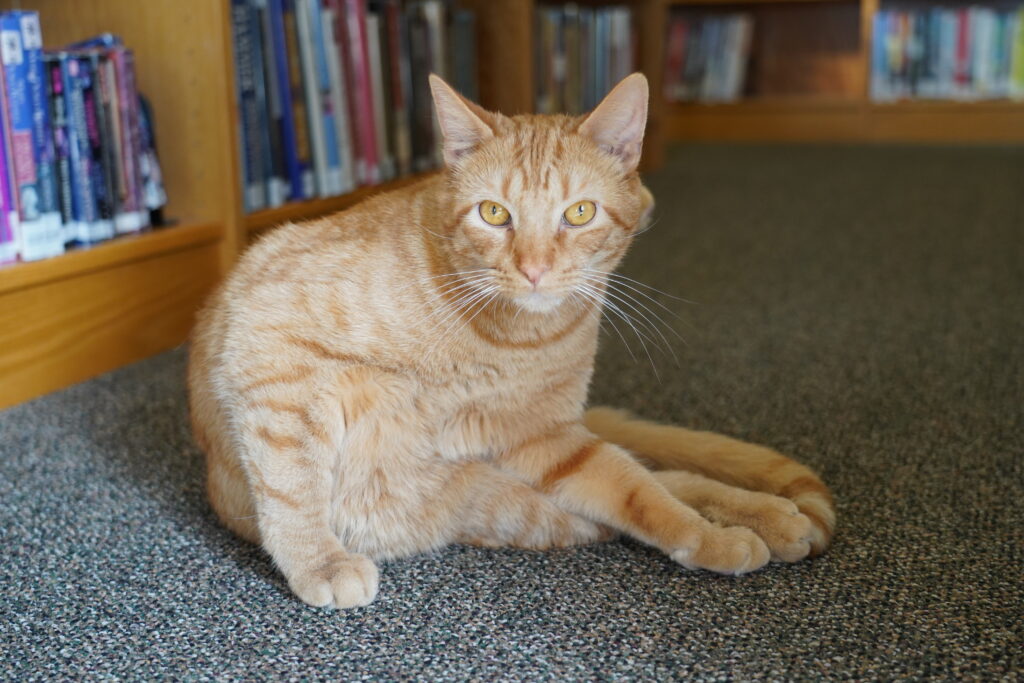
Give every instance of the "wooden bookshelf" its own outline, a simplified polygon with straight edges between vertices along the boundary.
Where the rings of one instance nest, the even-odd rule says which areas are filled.
[[[879,0],[653,0],[663,5],[667,14],[678,9],[698,16],[722,10],[750,12],[755,18],[748,91],[752,94],[735,104],[665,103],[664,108],[664,140],[715,141],[957,142],[1024,143],[1024,102],[1002,101],[977,101],[973,102],[913,100],[876,104],[869,97],[873,18],[880,6]],[[665,30],[660,35],[664,52]]]

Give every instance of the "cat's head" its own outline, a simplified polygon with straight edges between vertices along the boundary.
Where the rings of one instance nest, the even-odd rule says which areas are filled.
[[[559,115],[522,115],[510,117],[486,111],[462,97],[435,75],[430,80],[438,119],[444,139],[443,151],[456,212],[445,229],[444,245],[453,268],[478,278],[500,297],[532,312],[554,311],[569,301],[593,299],[605,273],[616,268],[636,231],[642,228],[653,205],[653,197],[642,185],[637,172],[647,114],[648,86],[645,77],[637,72],[621,81],[591,113],[578,117]]]

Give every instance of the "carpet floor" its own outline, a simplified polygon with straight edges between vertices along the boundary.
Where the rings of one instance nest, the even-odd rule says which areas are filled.
[[[370,607],[341,613],[310,608],[295,600],[264,554],[221,529],[204,500],[202,459],[187,430],[183,348],[0,413],[0,680],[95,679],[570,680],[1019,679],[1024,665],[1024,149],[789,146],[686,146],[673,148],[667,167],[648,178],[659,203],[655,228],[638,238],[622,272],[695,304],[654,293],[683,341],[665,332],[677,359],[652,349],[649,356],[620,323],[628,348],[610,326],[602,343],[591,399],[649,416],[772,445],[817,469],[836,494],[840,522],[833,547],[820,558],[736,578],[688,572],[649,548],[628,540],[545,553],[460,547],[382,565],[380,597]]]

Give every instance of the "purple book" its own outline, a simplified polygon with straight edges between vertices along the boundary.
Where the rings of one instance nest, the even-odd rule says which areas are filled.
[[[6,107],[0,97],[0,263],[8,263],[16,260],[19,255],[17,228],[18,222],[18,214],[12,200],[8,149],[9,149],[7,132],[9,128],[7,121]],[[3,72],[0,68],[0,93],[3,89]]]

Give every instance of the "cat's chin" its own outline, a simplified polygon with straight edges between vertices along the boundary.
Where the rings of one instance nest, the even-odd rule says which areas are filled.
[[[564,301],[564,297],[540,292],[534,291],[527,294],[516,297],[513,301],[518,306],[525,311],[531,313],[551,313],[558,309]]]

